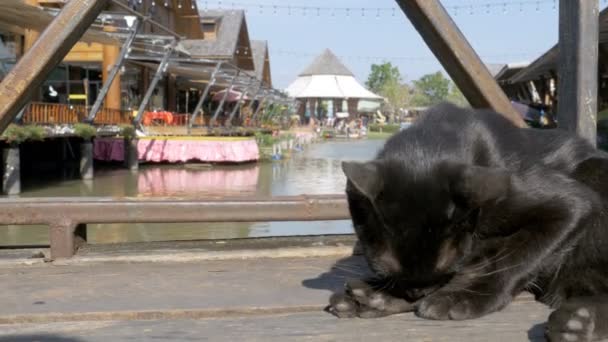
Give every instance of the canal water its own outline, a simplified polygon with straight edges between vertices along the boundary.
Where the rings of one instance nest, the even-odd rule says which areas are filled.
[[[83,196],[128,197],[170,197],[267,196],[310,194],[331,194],[344,192],[345,179],[340,166],[341,160],[367,160],[372,158],[383,144],[383,140],[326,141],[309,145],[305,151],[296,153],[288,160],[235,166],[214,166],[197,164],[175,165],[142,165],[136,174],[121,168],[97,167],[94,180],[85,182],[69,174],[64,175],[69,180],[55,181],[42,177],[37,181],[27,180],[21,197]],[[336,234],[352,233],[350,221],[322,221],[318,222],[293,222],[165,224],[92,224],[88,226],[88,239],[90,243],[114,243],[127,242],[241,238],[248,237]],[[48,228],[43,226],[0,226],[0,245],[48,245]]]

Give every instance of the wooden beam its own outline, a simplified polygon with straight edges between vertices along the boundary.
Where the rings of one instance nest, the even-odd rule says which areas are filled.
[[[581,0],[560,0],[559,17],[558,96],[558,110],[557,114],[559,128],[576,133],[595,146],[596,142],[597,92],[599,17],[599,6],[597,1]]]
[[[26,52],[16,65],[7,75],[0,84],[0,132],[3,132],[27,103],[32,95],[39,91],[39,87],[49,74],[61,61],[80,38],[107,4],[107,0],[73,0],[68,2],[54,19],[42,33],[30,50]]]
[[[513,107],[507,97],[451,18],[439,0],[395,0],[420,34],[426,43],[473,107],[480,108],[490,108],[502,114],[517,126],[524,127],[525,123],[522,117]]]

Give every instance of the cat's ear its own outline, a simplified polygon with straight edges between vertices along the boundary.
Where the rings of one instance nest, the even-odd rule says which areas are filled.
[[[511,183],[511,176],[506,170],[502,169],[459,164],[448,164],[444,166],[444,172],[446,172],[449,185],[449,190],[456,201],[469,207],[479,207],[490,201],[497,201],[504,197],[508,194]]]
[[[347,178],[355,187],[358,191],[369,199],[373,201],[381,191],[383,184],[381,177],[378,171],[378,165],[373,162],[348,162],[344,161],[342,164],[342,169]]]

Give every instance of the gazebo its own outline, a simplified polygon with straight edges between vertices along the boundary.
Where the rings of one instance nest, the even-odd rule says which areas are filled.
[[[300,74],[296,80],[287,87],[286,91],[290,97],[296,98],[299,104],[298,115],[308,120],[311,116],[317,119],[330,118],[336,116],[348,116],[352,118],[358,116],[362,105],[369,108],[370,102],[375,103],[379,106],[384,98],[369,91],[358,82],[351,71],[327,48],[323,53],[319,56]]]

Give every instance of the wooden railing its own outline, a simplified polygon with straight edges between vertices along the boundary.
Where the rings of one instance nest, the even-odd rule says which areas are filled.
[[[27,107],[22,121],[26,124],[72,124],[82,122],[86,114],[86,108],[83,106],[71,106],[63,104],[43,103],[30,103]]]
[[[102,108],[97,114],[94,123],[99,124],[104,124],[108,125],[113,124],[131,124],[131,118],[130,116],[131,112],[114,109]]]
[[[32,102],[27,107],[23,119],[23,123],[28,124],[74,124],[79,122],[83,122],[88,112],[88,108],[81,105],[74,105],[47,103]],[[131,123],[130,116],[130,112],[114,109],[103,108],[97,114],[94,123],[99,124],[116,124],[114,125]]]
[[[23,120],[23,124],[44,124],[48,125],[61,124],[73,124],[83,122],[90,109],[82,105],[73,105],[49,103],[33,102],[26,107],[26,111]],[[130,124],[132,121],[132,112],[114,109],[103,108],[97,113],[94,124],[113,125]],[[172,117],[173,119],[169,126],[187,126],[190,114],[184,113],[174,113]],[[210,116],[204,116],[198,115],[193,124],[197,126],[209,126]],[[225,118],[218,118],[216,125],[220,126],[224,124]],[[163,126],[168,124],[159,123]]]

